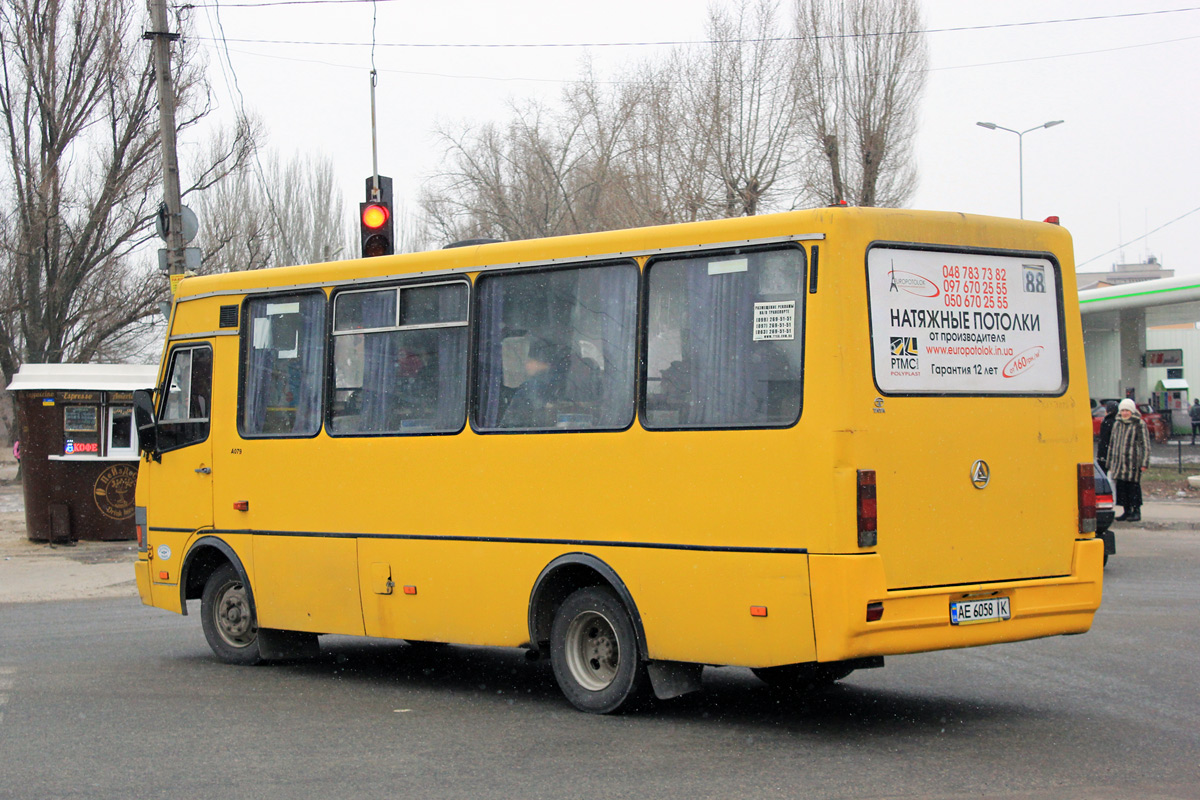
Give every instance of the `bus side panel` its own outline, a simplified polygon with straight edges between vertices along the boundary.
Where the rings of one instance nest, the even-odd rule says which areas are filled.
[[[364,635],[364,630],[358,592],[358,576],[356,572],[356,540],[349,538],[334,538],[314,536],[255,535],[253,548],[256,566],[254,583],[255,599],[259,625],[266,628],[321,633]]]
[[[363,615],[367,636],[478,645],[518,646],[529,642],[527,612],[532,584],[543,567],[562,551],[556,545],[520,545],[454,541],[375,539],[359,539],[359,562]]]
[[[627,587],[641,617],[652,659],[751,666],[769,666],[815,660],[816,655],[806,555],[798,554],[729,553],[601,547],[586,551],[611,566]],[[545,565],[561,555],[581,550],[550,545],[411,540],[360,539],[359,556],[363,610],[367,636],[513,647],[528,642],[527,612],[534,581]],[[766,616],[753,616],[751,606],[765,608]]]
[[[813,661],[816,657],[807,557],[803,554],[709,552],[699,551],[615,549],[597,553],[620,574],[638,606],[652,659],[759,667]],[[752,607],[764,610],[765,616],[752,615]]]

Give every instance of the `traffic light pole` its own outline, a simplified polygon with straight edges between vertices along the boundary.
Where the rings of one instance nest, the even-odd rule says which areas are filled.
[[[166,0],[149,0],[151,31],[147,31],[142,38],[152,39],[155,64],[155,75],[159,102],[160,132],[163,156],[164,192],[168,218],[166,244],[169,275],[181,275],[185,272],[181,193],[176,143],[175,100],[170,63],[170,43],[180,37],[178,33],[173,34],[168,32]]]
[[[375,90],[377,83],[377,73],[373,68],[370,74],[371,86],[370,96],[371,100],[371,131],[372,139],[373,183],[368,201],[377,202],[381,199],[377,154],[376,104]]]

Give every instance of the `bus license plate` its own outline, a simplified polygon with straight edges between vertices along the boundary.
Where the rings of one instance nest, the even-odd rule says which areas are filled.
[[[982,600],[959,601],[950,603],[950,618],[953,625],[969,624],[1009,620],[1011,615],[1009,597],[996,597]]]

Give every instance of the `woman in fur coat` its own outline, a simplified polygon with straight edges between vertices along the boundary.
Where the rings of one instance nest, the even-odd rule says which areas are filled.
[[[1142,503],[1142,495],[1140,483],[1142,473],[1148,468],[1150,461],[1150,442],[1147,427],[1140,415],[1133,400],[1126,398],[1119,403],[1117,417],[1113,425],[1107,452],[1108,475],[1116,483],[1117,500],[1123,507],[1123,514],[1115,519],[1119,521],[1141,521],[1140,510]]]

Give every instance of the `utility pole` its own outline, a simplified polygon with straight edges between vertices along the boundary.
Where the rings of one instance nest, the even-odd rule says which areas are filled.
[[[159,107],[160,130],[163,158],[168,273],[172,276],[182,275],[185,271],[181,192],[176,143],[175,102],[170,60],[170,43],[178,39],[180,34],[168,32],[166,0],[149,0],[151,30],[144,33],[143,38],[152,40]]]

